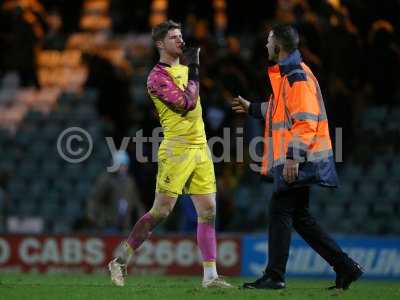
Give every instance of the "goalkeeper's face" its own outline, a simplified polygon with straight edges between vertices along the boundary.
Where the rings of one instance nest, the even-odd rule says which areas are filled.
[[[181,55],[182,55],[183,48],[185,44],[182,37],[181,30],[179,29],[170,29],[162,42],[161,50],[162,49],[169,55],[173,57],[177,57]]]

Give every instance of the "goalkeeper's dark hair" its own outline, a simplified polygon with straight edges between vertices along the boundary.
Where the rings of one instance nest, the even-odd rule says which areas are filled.
[[[174,29],[182,29],[181,24],[175,22],[171,20],[169,20],[161,23],[152,29],[152,38],[154,42],[156,42],[164,39],[166,36],[169,30]]]
[[[272,30],[273,32],[273,36],[278,43],[283,49],[285,51],[290,53],[291,52],[297,49],[299,44],[299,35],[297,31],[293,26],[281,24],[280,24],[273,26]]]

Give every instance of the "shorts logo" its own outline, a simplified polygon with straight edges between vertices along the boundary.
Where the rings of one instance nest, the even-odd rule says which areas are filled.
[[[170,179],[169,176],[166,176],[164,180],[165,183],[169,184],[170,183]]]

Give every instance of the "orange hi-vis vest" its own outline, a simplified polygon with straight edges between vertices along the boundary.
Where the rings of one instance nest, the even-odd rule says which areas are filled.
[[[300,162],[298,179],[293,186],[311,183],[317,183],[324,186],[334,187],[338,185],[338,181],[333,156],[332,145],[330,137],[327,117],[320,88],[317,80],[307,65],[302,62],[300,52],[296,50],[290,54],[288,58],[279,63],[268,68],[268,75],[270,79],[273,91],[268,103],[265,120],[264,150],[261,173],[265,175],[272,174],[279,190],[283,187],[289,187],[285,182],[282,175],[283,165],[287,159],[293,159]]]

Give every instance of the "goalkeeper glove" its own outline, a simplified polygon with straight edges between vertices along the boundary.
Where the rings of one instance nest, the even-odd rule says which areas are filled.
[[[200,60],[199,56],[200,52],[200,48],[196,47],[188,47],[190,48],[185,48],[183,52],[184,58],[185,61],[188,66],[193,64],[199,66],[200,64]]]

